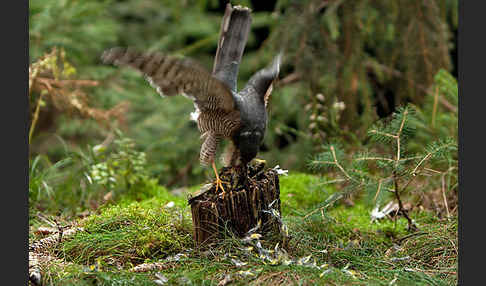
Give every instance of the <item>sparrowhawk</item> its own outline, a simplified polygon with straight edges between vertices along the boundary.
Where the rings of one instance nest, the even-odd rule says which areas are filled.
[[[196,62],[188,58],[180,58],[157,52],[149,52],[143,53],[130,48],[115,47],[105,51],[101,58],[104,63],[130,67],[140,71],[154,88],[163,96],[184,95],[192,99],[195,107],[194,117],[196,121],[203,140],[200,152],[200,162],[204,165],[212,165],[216,178],[217,186],[224,190],[220,180],[214,163],[218,144],[224,138],[230,139],[232,143],[231,153],[228,157],[228,164],[241,170],[246,170],[246,166],[257,154],[264,137],[267,121],[267,104],[272,88],[272,84],[278,75],[281,61],[281,54],[277,55],[269,66],[256,72],[250,79],[243,89],[237,92],[236,82],[239,64],[246,42],[250,24],[249,9],[235,6],[233,10],[227,10],[223,19],[221,34],[215,61],[215,65],[212,74],[202,67]]]

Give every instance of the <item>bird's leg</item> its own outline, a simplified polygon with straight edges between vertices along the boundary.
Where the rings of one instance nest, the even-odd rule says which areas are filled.
[[[216,186],[216,190],[217,192],[220,187],[222,191],[222,198],[224,199],[225,192],[224,188],[222,184],[224,181],[221,180],[218,174],[214,160],[212,163],[212,167],[214,171],[216,178],[216,182],[215,180]]]

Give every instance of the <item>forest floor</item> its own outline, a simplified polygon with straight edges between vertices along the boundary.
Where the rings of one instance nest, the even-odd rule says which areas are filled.
[[[30,219],[29,242],[31,246],[37,242],[36,246],[42,254],[36,257],[43,285],[294,285],[457,285],[457,217],[439,218],[430,210],[414,210],[410,215],[419,227],[419,231],[411,233],[407,231],[407,222],[403,217],[393,218],[387,217],[374,222],[370,221],[371,207],[358,198],[340,203],[322,213],[306,216],[334,192],[334,188],[321,185],[318,177],[305,174],[292,174],[280,177],[282,220],[288,228],[290,239],[284,246],[275,242],[258,239],[246,241],[228,235],[219,245],[206,249],[195,249],[192,237],[192,224],[190,208],[187,204],[187,195],[197,190],[199,185],[174,195],[161,186],[151,193],[150,198],[139,200],[124,200],[102,206],[95,212],[73,221],[63,222],[66,227],[63,238],[59,241],[58,234],[41,230],[47,225],[42,219]],[[261,242],[262,248],[255,247],[257,241]],[[45,239],[50,236],[55,239]]]

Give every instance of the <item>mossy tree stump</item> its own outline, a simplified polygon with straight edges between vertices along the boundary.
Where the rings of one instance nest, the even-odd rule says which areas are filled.
[[[273,237],[280,234],[281,221],[274,216],[274,210],[280,212],[280,194],[278,173],[273,169],[265,169],[265,162],[259,160],[249,165],[246,179],[232,168],[223,168],[219,175],[224,182],[225,193],[223,197],[221,190],[216,190],[216,183],[204,185],[194,196],[189,198],[192,214],[194,240],[197,246],[217,241],[228,231],[239,237],[243,237],[260,222],[260,228],[256,231],[266,237]]]

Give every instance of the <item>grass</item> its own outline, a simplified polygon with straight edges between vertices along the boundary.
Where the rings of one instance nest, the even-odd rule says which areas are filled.
[[[106,208],[100,214],[89,217],[84,224],[85,232],[80,232],[71,240],[64,243],[62,251],[64,256],[79,264],[101,263],[131,265],[141,263],[148,259],[154,258],[158,255],[164,255],[175,254],[190,246],[192,241],[191,232],[191,219],[187,211],[177,206],[169,208],[165,206],[169,203],[166,199],[153,198],[140,202],[124,203]]]
[[[116,204],[105,205],[95,214],[81,221],[86,232],[79,232],[54,249],[52,253],[70,264],[65,267],[53,262],[43,266],[44,282],[48,285],[155,285],[157,272],[167,279],[166,285],[216,285],[227,277],[233,285],[455,285],[457,280],[457,218],[440,220],[426,210],[410,214],[422,231],[411,234],[407,232],[407,221],[402,218],[396,220],[386,219],[370,224],[370,209],[357,199],[352,207],[340,204],[329,210],[323,218],[319,212],[307,218],[303,217],[333,192],[333,188],[323,188],[318,177],[304,174],[294,174],[280,179],[283,216],[291,237],[287,250],[288,259],[298,260],[310,256],[304,265],[278,263],[274,265],[259,257],[255,250],[244,250],[248,245],[233,237],[228,237],[219,245],[206,250],[193,249],[190,212],[184,197],[174,196],[162,187],[150,192],[152,196],[136,201],[126,197]],[[163,269],[142,273],[136,273],[129,271],[134,265],[161,261]],[[263,245],[271,250],[276,242],[264,241]],[[181,254],[178,259],[174,259],[175,254]],[[168,202],[175,202],[170,208]],[[237,265],[236,260],[245,265]]]

